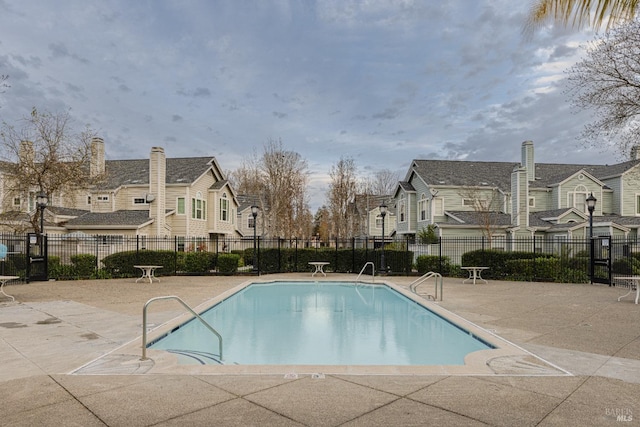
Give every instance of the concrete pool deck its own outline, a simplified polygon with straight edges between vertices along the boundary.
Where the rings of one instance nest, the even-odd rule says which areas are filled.
[[[347,374],[255,375],[144,374],[150,361],[118,360],[118,349],[140,338],[143,303],[156,296],[177,295],[194,307],[248,279],[244,277],[161,277],[160,283],[135,283],[135,279],[41,282],[5,286],[5,292],[16,297],[16,302],[0,299],[0,424],[10,426],[65,425],[98,426],[203,425],[379,426],[442,425],[621,425],[640,425],[640,307],[630,298],[616,301],[626,290],[599,285],[589,285],[491,281],[487,284],[462,284],[462,279],[444,279],[444,299],[439,305],[516,344],[573,375],[446,375],[351,375]],[[158,301],[149,310],[149,323],[159,325],[184,312],[175,301]],[[261,279],[310,279],[310,274],[264,275]],[[330,274],[317,280],[353,280],[355,275]],[[391,277],[392,282],[405,287],[415,278]],[[90,371],[94,361],[104,360],[100,370]],[[432,293],[431,284],[425,284],[420,289]]]

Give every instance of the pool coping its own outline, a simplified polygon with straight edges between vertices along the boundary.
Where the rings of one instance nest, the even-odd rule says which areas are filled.
[[[435,301],[428,300],[405,288],[387,280],[380,281],[359,281],[358,283],[370,285],[385,285],[411,300],[467,331],[495,348],[472,352],[465,357],[464,365],[235,365],[204,365],[180,364],[178,356],[167,351],[147,348],[146,359],[142,359],[142,337],[137,338],[105,355],[93,360],[70,373],[72,374],[109,374],[118,373],[141,374],[217,375],[262,374],[287,376],[336,374],[363,375],[475,375],[498,376],[502,375],[517,376],[573,376],[569,372],[507,340],[442,307]],[[313,279],[309,280],[297,279],[293,280],[273,279],[266,280],[252,279],[244,282],[192,308],[197,313],[201,313],[237,293],[252,284],[265,284],[277,282],[293,282],[326,283],[332,281]],[[154,328],[147,328],[147,344],[160,338],[194,317],[188,311]]]

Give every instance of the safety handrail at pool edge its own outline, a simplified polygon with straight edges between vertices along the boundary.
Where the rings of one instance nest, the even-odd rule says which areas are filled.
[[[422,276],[414,281],[409,285],[409,289],[413,292],[417,294],[416,289],[420,285],[430,278],[435,277],[435,296],[428,295],[428,297],[433,297],[434,301],[438,298],[438,283],[440,286],[440,296],[439,300],[442,301],[443,289],[443,280],[442,275],[436,272],[430,272],[432,271],[426,273]]]
[[[192,314],[206,327],[219,338],[219,345],[220,361],[223,361],[223,343],[222,336],[208,323],[187,304],[180,298],[176,296],[163,296],[161,297],[156,297],[152,298],[146,302],[143,308],[143,319],[142,352],[142,356],[141,360],[147,360],[146,354],[147,342],[147,309],[150,304],[155,301],[172,299],[176,300],[181,304]]]
[[[360,272],[356,279],[356,283],[359,281],[360,277],[361,276],[368,265],[371,265],[372,269],[372,281],[375,281],[375,264],[372,262],[367,262],[363,267]]]

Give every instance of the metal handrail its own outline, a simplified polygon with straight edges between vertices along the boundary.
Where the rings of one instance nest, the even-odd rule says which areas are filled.
[[[371,265],[372,269],[372,281],[375,281],[375,264],[372,262],[367,262],[363,267],[360,272],[356,279],[356,283],[359,281],[360,277],[368,265]]]
[[[409,285],[409,289],[413,292],[417,294],[416,289],[420,285],[430,278],[435,277],[435,295],[427,295],[428,297],[432,297],[434,301],[438,298],[438,284],[440,284],[440,296],[439,300],[442,301],[443,289],[443,280],[442,275],[436,272],[428,272],[419,278],[415,280]]]
[[[151,299],[146,302],[143,308],[143,321],[142,328],[143,326],[142,343],[142,356],[141,360],[147,360],[146,354],[147,342],[147,308],[153,301],[172,299],[176,300],[180,303],[206,327],[219,338],[219,346],[220,362],[223,358],[223,341],[221,335],[212,327],[198,314],[180,298],[176,296],[163,296],[161,297],[156,297]]]

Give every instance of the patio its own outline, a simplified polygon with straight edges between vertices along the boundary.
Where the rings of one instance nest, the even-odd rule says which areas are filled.
[[[614,425],[623,420],[636,425],[640,419],[640,309],[631,298],[616,301],[627,290],[598,285],[490,281],[486,284],[463,284],[461,279],[445,279],[443,307],[516,344],[573,375],[531,375],[460,376],[452,375],[301,375],[291,379],[280,375],[212,375],[132,374],[131,366],[119,371],[123,364],[115,362],[111,374],[70,374],[141,336],[142,307],[149,298],[166,295],[178,295],[193,307],[247,280],[247,277],[164,277],[160,283],[135,283],[135,279],[43,282],[7,286],[7,292],[16,297],[16,303],[6,299],[0,301],[1,417],[3,425],[83,425],[136,426],[161,425],[305,425],[309,426],[372,425]],[[184,312],[179,305],[162,300],[149,311],[149,323],[158,325]],[[264,275],[268,279],[309,279],[311,274]],[[329,274],[316,280],[353,280],[355,275]],[[390,281],[406,287],[414,278],[392,277]]]

